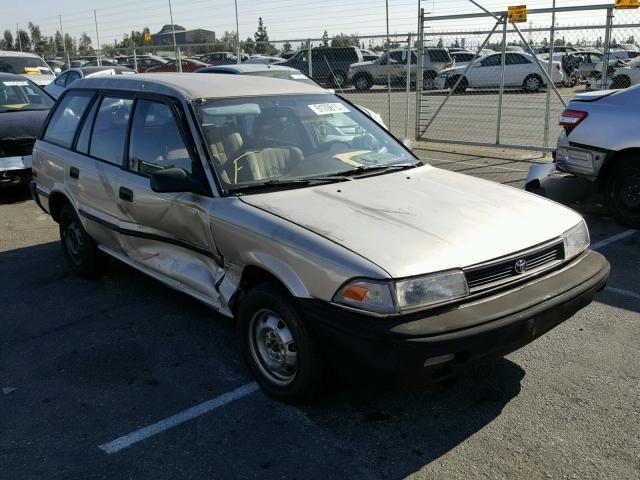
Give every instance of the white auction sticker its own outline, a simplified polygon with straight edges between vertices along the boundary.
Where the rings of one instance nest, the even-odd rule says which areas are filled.
[[[6,86],[28,86],[30,82],[26,81],[5,81],[2,83]]]
[[[301,74],[290,74],[291,78],[294,79],[299,80],[308,78],[305,75]]]
[[[312,104],[308,106],[312,111],[318,115],[324,115],[338,113],[348,113],[349,111],[343,104],[339,103],[324,103],[322,104]]]

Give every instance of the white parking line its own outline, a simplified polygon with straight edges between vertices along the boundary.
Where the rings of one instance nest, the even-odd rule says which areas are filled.
[[[631,229],[622,232],[600,241],[592,245],[591,248],[593,250],[597,250],[602,248],[610,244],[624,239],[632,235],[640,232],[639,230],[631,230]]]
[[[204,402],[172,416],[118,438],[105,444],[99,445],[99,448],[108,454],[113,454],[134,444],[164,431],[235,401],[253,393],[259,389],[259,386],[254,382],[244,385],[236,389]]]
[[[629,297],[635,299],[640,300],[640,294],[630,291],[613,287],[606,287],[605,290],[616,294]]]

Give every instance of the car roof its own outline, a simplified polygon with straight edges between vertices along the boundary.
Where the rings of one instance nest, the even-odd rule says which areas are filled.
[[[8,73],[0,72],[0,81],[14,81],[19,80],[21,81],[28,80],[25,76],[11,73]]]
[[[282,71],[299,72],[294,68],[273,64],[269,65],[265,64],[236,64],[234,65],[223,65],[203,68],[202,70],[207,72],[226,71],[230,71],[241,74],[262,71],[266,71],[273,70]]]
[[[331,94],[321,87],[301,82],[245,75],[236,76],[222,75],[205,75],[197,73],[146,73],[139,75],[129,75],[85,78],[75,81],[71,90],[84,89],[104,89],[156,93],[164,95],[181,97],[187,100],[203,98],[226,98],[271,95],[308,94]]]
[[[80,67],[72,69],[82,71],[83,74],[88,75],[102,71],[110,70],[121,71],[134,71],[128,67],[120,66],[90,66],[88,67]]]
[[[0,50],[0,56],[7,57],[26,57],[37,58],[41,58],[39,55],[31,53],[24,52],[10,51]]]

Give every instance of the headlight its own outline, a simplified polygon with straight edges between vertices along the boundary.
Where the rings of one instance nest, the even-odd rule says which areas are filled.
[[[461,298],[469,294],[468,287],[463,272],[459,270],[454,270],[405,280],[382,282],[362,280],[351,282],[341,288],[334,297],[334,302],[371,312],[387,314],[394,313],[401,313],[408,310],[413,310]]]
[[[399,310],[405,310],[414,309],[457,299],[466,296],[469,292],[464,274],[459,270],[452,270],[422,277],[406,280],[399,281],[395,283]]]
[[[590,239],[588,229],[584,220],[581,220],[578,224],[562,234],[564,246],[565,259],[573,258],[585,250],[590,244]]]

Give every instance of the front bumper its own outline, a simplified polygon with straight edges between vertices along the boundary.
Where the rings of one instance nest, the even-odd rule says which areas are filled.
[[[589,250],[565,267],[511,290],[465,304],[393,318],[383,319],[350,312],[324,302],[313,300],[301,300],[301,308],[313,332],[324,347],[327,359],[340,372],[372,383],[398,387],[431,383],[451,375],[477,361],[505,355],[527,344],[569,318],[592,301],[593,295],[605,287],[611,267],[603,256]]]
[[[444,77],[438,76],[434,79],[434,85],[436,89],[441,90],[446,88],[447,78],[448,77]]]
[[[10,186],[26,184],[31,180],[32,156],[30,155],[26,155],[24,156],[0,157],[0,186]]]

